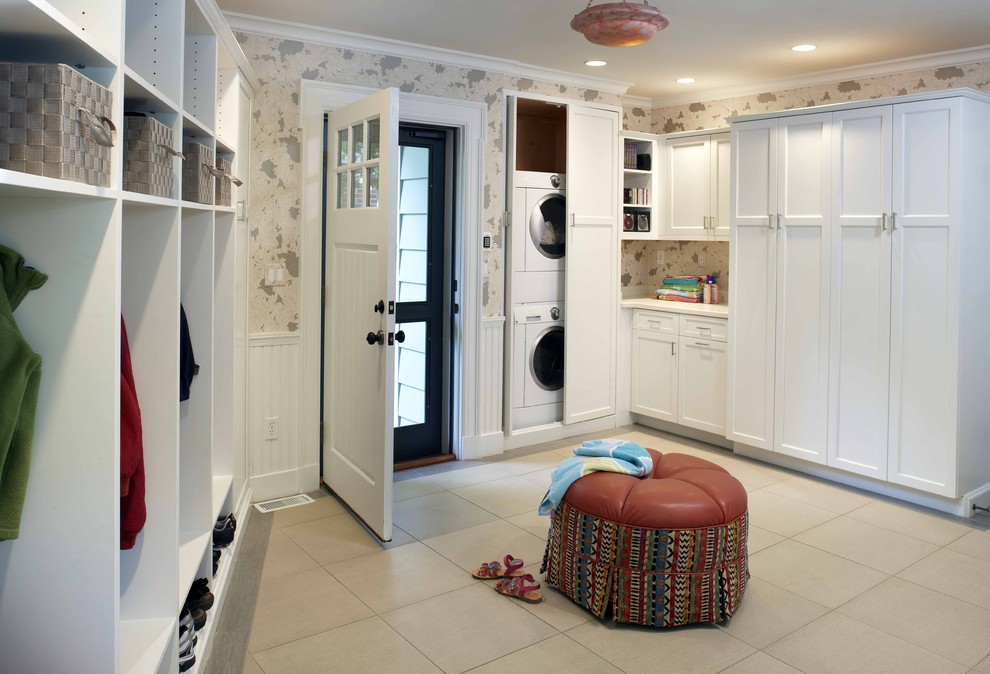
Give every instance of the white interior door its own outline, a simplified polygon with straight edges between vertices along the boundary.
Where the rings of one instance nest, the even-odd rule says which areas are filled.
[[[567,123],[567,205],[569,220],[567,230],[565,266],[565,335],[564,424],[573,423],[607,416],[615,413],[615,367],[617,304],[617,247],[619,151],[619,116],[617,111],[569,104]]]
[[[393,417],[395,368],[394,325],[398,176],[398,90],[392,87],[333,112],[329,119],[330,152],[327,176],[328,213],[326,243],[326,339],[325,396],[324,481],[384,542],[392,538]]]
[[[891,125],[891,109],[888,105],[833,113],[832,130],[832,231],[829,412],[828,465],[886,481],[887,469],[887,418],[888,408],[890,299]]]
[[[830,213],[831,152],[830,133],[830,113],[782,118],[778,123],[777,285],[774,433],[774,451],[821,464],[826,462],[828,397]]]

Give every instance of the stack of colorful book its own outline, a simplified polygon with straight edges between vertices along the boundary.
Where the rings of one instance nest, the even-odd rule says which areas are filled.
[[[672,276],[664,278],[661,286],[657,291],[657,299],[662,300],[693,303],[703,303],[704,278],[697,276]]]

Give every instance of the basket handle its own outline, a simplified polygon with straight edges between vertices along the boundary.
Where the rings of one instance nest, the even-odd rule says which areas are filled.
[[[226,179],[238,187],[243,186],[243,181],[232,174],[221,169],[218,166],[217,169],[223,176]]]
[[[202,165],[213,177],[218,178],[224,177],[224,173],[220,170],[216,168],[205,162],[203,162]]]
[[[77,110],[81,117],[83,112],[87,118],[86,121],[79,119],[84,131],[84,136],[87,136],[97,144],[104,147],[115,147],[117,139],[117,130],[112,120],[104,116],[98,116],[91,111],[80,106]]]
[[[158,147],[165,151],[169,155],[185,160],[185,156],[181,153],[170,147],[164,144],[158,144]]]

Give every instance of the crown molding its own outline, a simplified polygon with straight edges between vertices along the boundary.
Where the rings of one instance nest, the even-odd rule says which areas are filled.
[[[732,87],[715,88],[670,96],[663,96],[652,99],[652,107],[656,108],[732,98],[851,80],[875,77],[948,66],[961,65],[983,61],[990,61],[990,45],[976,47],[878,62],[812,73]]]
[[[627,95],[622,95],[622,105],[628,107],[637,107],[645,109],[652,109],[654,106],[654,100],[647,97]]]
[[[633,85],[629,83],[536,66],[510,60],[361,34],[232,12],[223,12],[232,31],[237,31],[334,47],[362,51],[480,70],[589,89],[607,93],[622,95]]]

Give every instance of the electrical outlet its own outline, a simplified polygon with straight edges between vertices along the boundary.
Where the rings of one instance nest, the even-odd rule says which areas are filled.
[[[699,266],[704,267],[706,264],[706,254],[703,252],[699,252],[697,255],[698,262]]]
[[[279,431],[279,417],[269,417],[265,419],[265,440],[277,440]]]
[[[659,249],[656,253],[656,265],[663,265],[665,258],[665,251]]]

